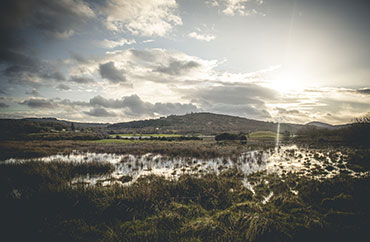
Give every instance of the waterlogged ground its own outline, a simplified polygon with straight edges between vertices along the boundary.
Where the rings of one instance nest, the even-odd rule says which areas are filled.
[[[115,167],[114,171],[110,174],[102,176],[85,176],[73,179],[72,184],[101,185],[105,186],[115,184],[130,185],[140,177],[152,174],[166,177],[168,179],[177,179],[180,175],[189,174],[200,176],[210,173],[218,174],[229,169],[237,169],[244,175],[243,180],[243,184],[254,193],[254,188],[258,183],[249,181],[248,175],[258,172],[264,172],[268,174],[276,174],[282,178],[289,173],[321,180],[333,177],[339,174],[346,174],[356,177],[366,176],[369,172],[355,171],[348,166],[348,152],[337,150],[323,150],[300,148],[294,145],[292,146],[283,146],[273,149],[249,151],[234,157],[224,157],[212,159],[202,159],[192,158],[172,157],[161,155],[154,155],[149,153],[142,156],[109,154],[87,153],[74,152],[68,155],[54,155],[47,157],[36,159],[45,162],[53,162],[57,161],[66,162],[86,163],[93,162],[109,162]],[[4,163],[13,163],[30,161],[30,159],[8,159]]]
[[[228,152],[219,158],[203,159],[147,153],[143,155],[126,155],[95,153],[73,152],[68,155],[55,155],[36,159],[9,159],[0,163],[0,223],[4,225],[2,237],[4,241],[209,241],[353,241],[367,241],[370,215],[370,202],[369,149],[349,148],[327,149],[307,149],[294,146],[283,146],[278,149],[270,149],[241,152]],[[216,155],[220,146],[214,147]]]

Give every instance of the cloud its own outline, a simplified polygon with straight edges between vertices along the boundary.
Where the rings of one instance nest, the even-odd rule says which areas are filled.
[[[104,39],[103,41],[99,42],[100,46],[104,47],[105,48],[112,48],[121,47],[121,46],[134,44],[137,42],[134,39],[130,40],[128,40],[123,38],[121,39],[116,41]]]
[[[50,108],[54,108],[58,105],[53,101],[48,99],[43,98],[39,98],[33,97],[19,103],[19,104],[26,105],[31,108],[43,108],[48,109],[46,108],[52,109]]]
[[[126,81],[126,77],[122,74],[122,72],[115,67],[114,62],[111,61],[104,64],[100,64],[99,67],[99,72],[102,78],[106,79],[113,83],[125,82]]]
[[[206,34],[199,34],[195,32],[192,32],[188,34],[189,37],[199,40],[208,42],[215,39],[215,36]]]
[[[90,116],[99,117],[112,117],[116,116],[116,114],[112,112],[109,112],[105,109],[100,107],[96,107],[87,112],[83,112],[86,114]]]
[[[0,109],[6,108],[10,106],[4,103],[1,103],[0,101]]]
[[[70,52],[71,58],[79,63],[86,64],[90,63],[89,62],[89,60],[82,56],[77,53],[73,52]]]
[[[69,76],[93,76],[98,75],[102,78],[108,80],[112,83],[119,83],[127,85],[135,83],[135,88],[138,88],[143,82],[170,83],[178,83],[178,81],[197,80],[208,78],[214,73],[213,68],[217,65],[217,61],[213,60],[206,60],[180,52],[156,48],[143,50],[133,49],[129,49],[112,51],[107,53],[103,56],[89,59],[89,63],[73,63],[69,70]],[[116,90],[118,86],[115,86],[112,91]],[[104,88],[111,88],[108,85]]]
[[[60,90],[69,90],[72,89],[68,86],[64,84],[59,84],[56,88]]]
[[[75,34],[75,31],[73,30],[67,30],[63,32],[57,32],[55,33],[55,37],[59,39],[67,39],[71,37]]]
[[[193,60],[189,61],[182,61],[171,58],[166,66],[160,66],[154,69],[153,71],[155,72],[159,72],[170,75],[180,75],[188,72],[192,70],[201,66],[202,65]]]
[[[127,108],[126,109],[125,113],[127,113],[130,115],[140,115],[147,114],[145,115],[153,116],[153,104],[150,104],[152,103],[142,101],[139,96],[135,95],[124,97],[122,101],[123,107]]]
[[[116,109],[123,108],[123,104],[121,100],[115,99],[107,99],[99,95],[90,99],[89,104],[95,106],[100,106],[108,108],[114,108]]]
[[[35,89],[31,90],[33,91],[26,91],[25,94],[35,96],[33,97],[41,96],[39,92]]]
[[[212,7],[216,7],[220,8],[222,14],[230,16],[236,16],[234,15],[245,16],[255,15],[258,14],[264,16],[265,14],[261,12],[260,12],[256,9],[265,2],[262,0],[212,0],[214,1],[209,1],[205,2],[210,6]]]
[[[87,20],[95,17],[95,14],[87,2],[80,0],[50,0],[46,1],[42,0],[4,0],[5,6],[2,7],[1,15],[3,20],[2,23],[3,27],[14,27],[29,26],[38,29],[46,35],[58,38],[67,38],[71,36],[75,33],[75,30]]]
[[[270,114],[267,110],[266,106],[263,105],[255,106],[247,104],[238,105],[218,104],[214,104],[206,109],[207,111],[217,113],[225,114],[253,119],[260,120],[266,120],[271,119],[271,115]]]
[[[70,79],[71,82],[73,82],[81,84],[88,84],[96,82],[94,80],[94,79],[86,77],[84,77],[72,76]]]
[[[37,87],[43,84],[48,83],[51,81],[64,81],[65,79],[64,75],[58,70],[58,68],[52,65],[48,62],[39,60],[38,58],[21,53],[17,51],[8,49],[0,48],[0,64],[3,64],[4,67],[0,74],[0,78],[7,80],[10,84],[24,85],[28,86]]]
[[[159,114],[162,115],[166,115],[175,114],[180,115],[178,114],[183,114],[200,111],[196,105],[189,103],[190,104],[172,103],[155,103],[153,109],[154,112]]]
[[[148,39],[141,42],[144,43],[150,43],[155,41],[152,39]]]
[[[159,36],[163,36],[167,33],[172,30],[173,26],[180,25],[182,24],[182,19],[176,14],[178,5],[175,0],[148,0],[142,1],[120,0],[106,0],[103,5],[100,6],[101,11],[106,15],[105,20],[105,26],[110,30],[118,32],[125,29],[135,35],[150,36],[156,35]]]
[[[52,79],[58,81],[64,81],[65,79],[64,75],[60,72],[61,71],[51,69],[52,70],[50,70],[46,72],[39,72],[39,76],[45,79],[49,79],[48,80]],[[46,68],[48,68],[47,66]]]
[[[196,100],[200,100],[200,102],[215,103],[219,103],[235,105],[248,104],[260,104],[264,103],[260,100],[273,100],[277,98],[277,92],[271,89],[254,84],[246,84],[242,85],[223,85],[205,88],[193,89],[187,91],[187,96],[192,99]]]
[[[217,86],[213,86],[183,90],[182,91],[187,99],[191,99],[193,103],[197,104],[205,111],[229,114],[231,115],[242,116],[249,118],[266,120],[272,118],[264,101],[270,101],[276,99],[278,94],[271,89],[254,84],[232,85],[224,84],[220,84]]]
[[[152,104],[153,103],[143,101],[138,95],[134,94],[133,95],[124,97],[120,99],[107,99],[101,96],[95,96],[94,98],[90,99],[89,104],[96,107],[101,107],[115,109],[123,109],[125,114],[134,117],[152,117],[158,115],[182,114],[199,111],[199,110],[196,106],[192,104],[172,103],[163,103],[159,102]]]
[[[55,39],[66,39],[79,32],[80,28],[88,21],[95,18],[95,14],[87,1],[79,0],[2,0],[0,8],[0,34],[2,37],[0,40],[0,60],[1,70],[0,75],[1,81],[0,88],[5,88],[7,84],[14,85],[37,87],[45,85],[50,85],[54,82],[66,81],[64,75],[59,69],[59,65],[54,64],[59,61],[49,61],[39,59],[40,54],[38,48],[40,47],[35,47],[35,41],[39,41],[39,39],[29,41],[30,36],[41,36],[46,37],[47,41]]]
[[[198,111],[198,109],[195,105],[191,104],[171,103],[156,103],[154,104],[147,102],[142,101],[140,97],[136,95],[132,95],[123,98],[122,103],[125,109],[125,113],[132,116],[141,115],[153,116],[158,115],[181,114],[189,113]]]

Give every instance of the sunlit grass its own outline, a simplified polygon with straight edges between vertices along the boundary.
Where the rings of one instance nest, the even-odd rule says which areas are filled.
[[[85,143],[97,143],[97,144],[101,143],[105,144],[114,143],[123,143],[127,144],[140,143],[181,143],[200,143],[203,141],[199,140],[185,140],[177,141],[179,140],[174,141],[164,140],[159,140],[141,139],[142,140],[136,139],[131,140],[129,139],[100,139],[102,140],[98,140],[84,141],[82,140],[78,142]]]
[[[180,137],[184,135],[176,134],[110,134],[109,136],[114,138],[118,136],[123,137]]]
[[[137,140],[119,139],[103,139],[99,140],[83,141],[80,142],[97,143],[104,143],[102,144],[113,143],[146,143],[162,142],[164,141],[156,140],[144,140],[146,139],[141,140]]]
[[[249,134],[249,138],[274,138],[274,139],[276,138],[276,134],[275,132],[267,131],[255,131],[257,132],[253,132]]]

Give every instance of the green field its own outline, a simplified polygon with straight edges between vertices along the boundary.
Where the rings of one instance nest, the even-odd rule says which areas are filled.
[[[93,143],[131,143],[148,142],[146,143],[155,142],[159,142],[155,140],[145,140],[147,139],[139,140],[135,140],[119,139],[102,139],[100,140],[96,140],[88,141],[86,142]]]
[[[137,139],[133,140],[127,139],[103,139],[99,140],[93,140],[87,141],[83,140],[79,141],[76,142],[87,143],[91,143],[100,144],[98,143],[105,144],[109,144],[122,143],[126,144],[139,143],[176,143],[199,143],[203,141],[199,140],[183,140],[179,141],[179,140],[174,141],[164,140],[157,140],[143,139],[139,140]]]
[[[132,136],[137,137],[179,137],[184,135],[174,134],[110,134],[110,138],[111,137],[115,138],[116,136],[127,137],[134,137]]]
[[[275,139],[276,138],[276,134],[275,132],[267,131],[255,131],[257,132],[253,132],[249,134],[249,138],[257,138],[255,139],[262,138],[271,138]]]

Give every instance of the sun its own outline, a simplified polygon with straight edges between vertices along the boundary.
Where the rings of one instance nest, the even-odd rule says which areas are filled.
[[[290,92],[294,91],[298,92],[304,90],[307,85],[306,86],[308,79],[308,74],[304,72],[305,71],[301,68],[285,68],[273,75],[271,78],[268,82],[269,87],[282,93]]]

